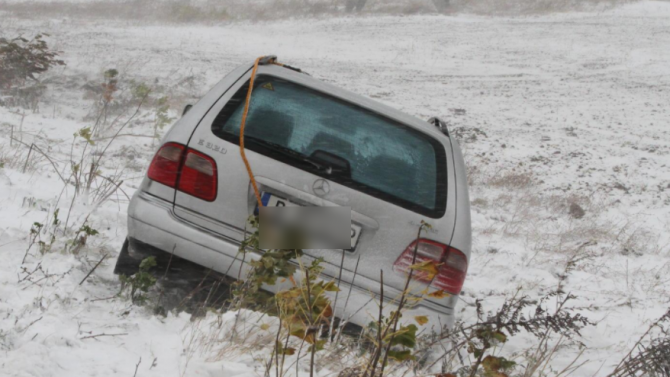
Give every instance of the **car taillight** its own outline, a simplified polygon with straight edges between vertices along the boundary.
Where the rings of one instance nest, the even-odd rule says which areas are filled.
[[[440,267],[438,275],[436,275],[431,285],[443,291],[455,294],[460,293],[467,273],[467,259],[461,251],[453,248],[447,248],[447,249],[443,263]]]
[[[217,192],[217,170],[215,161],[211,157],[191,149],[188,149],[184,164],[181,171],[181,176],[179,180],[178,190],[207,201],[212,201],[216,198]]]
[[[417,264],[428,261],[433,261],[440,265],[438,268],[439,273],[432,278],[428,272],[419,270],[415,270],[412,275],[412,279],[427,283],[436,288],[452,294],[456,294],[460,293],[467,271],[467,259],[461,251],[435,241],[424,239],[420,239],[413,242],[407,247],[394,264],[393,269],[398,272],[405,273],[410,273],[409,267],[413,264]],[[416,259],[413,258],[416,247]]]
[[[212,201],[216,198],[217,192],[217,170],[215,161],[210,157],[204,154],[176,143],[165,143],[156,154],[149,167],[148,176],[150,179],[206,201]]]
[[[167,143],[161,147],[154,157],[149,167],[148,176],[151,180],[161,183],[170,187],[175,188],[182,156],[185,147],[182,145],[174,143]]]

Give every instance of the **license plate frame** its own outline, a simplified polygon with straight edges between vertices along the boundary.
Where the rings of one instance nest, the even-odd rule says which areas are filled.
[[[262,201],[265,207],[280,207],[301,206],[298,204],[294,203],[289,200],[285,199],[273,194],[266,192],[262,192],[261,197]],[[351,252],[355,251],[361,235],[362,231],[362,227],[359,225],[352,222],[351,225],[351,248],[346,250]],[[255,213],[258,214],[258,206],[257,204]]]

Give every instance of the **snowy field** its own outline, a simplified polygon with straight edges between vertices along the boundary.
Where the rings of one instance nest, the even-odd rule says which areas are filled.
[[[222,26],[161,26],[111,21],[21,19],[0,13],[0,37],[29,36],[44,31],[67,65],[47,74],[48,91],[35,111],[0,106],[0,376],[262,376],[269,351],[261,346],[265,335],[257,323],[273,323],[267,317],[256,321],[255,345],[199,338],[217,321],[214,315],[193,322],[186,313],[155,316],[151,310],[115,296],[121,285],[111,271],[125,236],[126,207],[158,144],[152,137],[156,110],[147,103],[135,117],[128,82],[143,82],[170,99],[172,118],[186,103],[194,101],[233,68],[260,55],[278,54],[280,61],[301,68],[316,77],[373,98],[424,119],[437,115],[447,120],[460,139],[469,169],[474,237],[472,260],[458,312],[465,323],[473,318],[475,300],[483,300],[484,308],[494,308],[517,293],[534,299],[560,287],[578,297],[569,304],[596,324],[576,339],[586,347],[575,376],[606,376],[648,327],[670,307],[670,2],[646,1],[599,13],[578,13],[522,18],[488,18],[457,16],[368,17],[230,24]],[[116,109],[92,146],[74,133],[95,123],[95,103],[105,70],[119,70],[119,95],[128,103]],[[63,185],[79,161],[89,161],[99,156],[100,174],[122,184],[107,197],[103,178],[75,197],[75,187]],[[60,252],[84,223],[99,231],[72,252]],[[49,244],[55,235],[52,250],[42,255],[36,243],[27,254],[34,221],[45,225],[38,238]],[[577,346],[560,348],[551,368],[559,372],[579,353]],[[514,338],[498,353],[517,357],[528,347],[527,338]],[[323,357],[318,376],[337,376],[338,363]],[[54,209],[59,209],[60,225],[52,227]],[[84,282],[80,283],[104,255],[108,256]],[[221,319],[228,325],[235,315],[229,312]],[[36,145],[28,160],[29,145]]]

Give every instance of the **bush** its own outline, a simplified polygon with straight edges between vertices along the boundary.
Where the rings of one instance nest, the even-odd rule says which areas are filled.
[[[438,11],[445,11],[449,9],[450,5],[450,0],[432,0],[433,3],[435,7]]]
[[[226,20],[231,17],[225,9],[207,8],[203,9],[189,4],[175,3],[170,6],[165,16],[166,19],[177,22],[186,22],[209,21],[217,21]]]
[[[0,90],[5,89],[8,96],[5,101],[0,101],[0,105],[13,106],[19,106],[37,111],[39,100],[46,90],[46,86],[38,80],[39,76],[55,66],[66,65],[63,61],[57,58],[59,52],[50,50],[46,42],[43,38],[47,34],[38,34],[30,40],[22,37],[18,37],[10,40],[0,37]],[[30,80],[33,84],[26,84]]]
[[[650,326],[643,336],[639,339],[629,353],[625,356],[608,377],[620,377],[639,376],[660,377],[670,375],[670,308],[666,313]]]
[[[345,8],[347,12],[355,11],[359,12],[362,11],[365,6],[367,2],[367,0],[347,0],[346,5],[345,3]]]
[[[582,346],[576,339],[581,337],[581,330],[594,324],[565,304],[577,297],[556,290],[538,300],[532,300],[527,297],[514,297],[505,301],[500,307],[485,313],[480,300],[475,301],[476,311],[475,322],[470,324],[458,323],[453,329],[449,329],[438,336],[436,341],[428,342],[431,346],[446,340],[453,346],[432,363],[442,362],[443,372],[450,372],[454,375],[474,377],[483,375],[500,377],[517,376],[548,376],[544,370],[556,356],[556,350],[560,347],[565,347],[576,344]],[[522,357],[526,362],[518,363],[501,355],[502,346],[521,332],[531,336],[535,339]],[[581,357],[580,351],[573,363]],[[550,302],[557,302],[551,306]],[[554,306],[553,311],[548,308]]]
[[[52,67],[65,65],[64,61],[57,59],[59,52],[50,50],[46,42],[43,38],[47,34],[38,34],[29,40],[20,36],[10,40],[4,38],[0,38],[0,88],[8,89],[14,86],[24,86],[28,79],[38,82],[38,76],[46,72]]]

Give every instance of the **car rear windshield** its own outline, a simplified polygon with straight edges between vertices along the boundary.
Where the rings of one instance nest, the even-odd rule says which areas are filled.
[[[418,213],[434,218],[443,217],[446,205],[446,161],[444,148],[437,140],[407,126],[348,102],[279,78],[263,75],[256,78],[245,130],[245,147],[280,161]],[[239,144],[239,132],[248,86],[248,82],[233,96],[213,123],[212,130],[218,136],[233,143]]]

